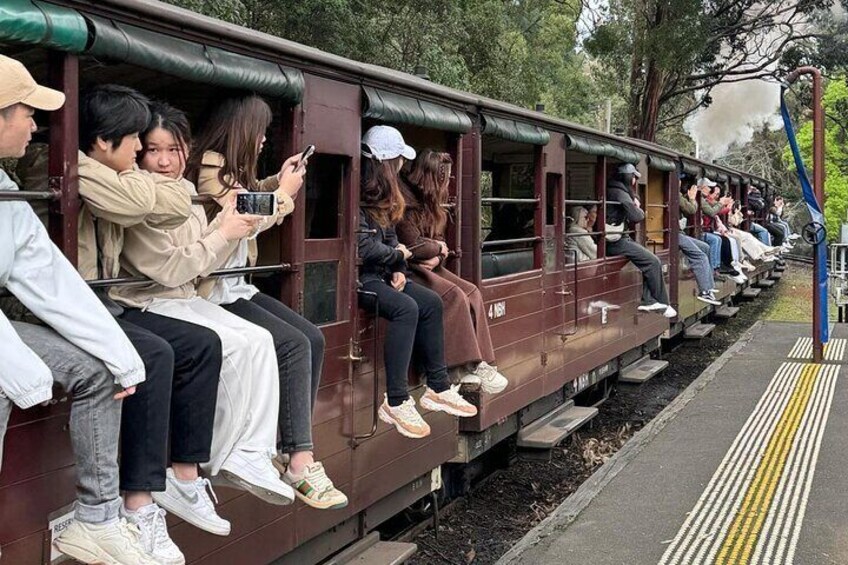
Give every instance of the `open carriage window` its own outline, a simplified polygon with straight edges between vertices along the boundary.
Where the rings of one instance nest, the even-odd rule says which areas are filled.
[[[530,144],[518,143],[484,135],[481,183],[481,238],[483,242],[482,273],[484,279],[509,275],[539,268],[536,262],[536,246],[539,240],[536,219],[539,202],[536,197],[536,147]]]
[[[565,213],[565,263],[592,261],[598,257],[598,245],[601,228],[597,219],[600,213],[602,200],[598,197],[596,180],[598,157],[570,149],[567,154]]]
[[[341,220],[340,211],[341,196],[350,159],[344,156],[315,154],[310,160],[305,183],[306,208],[305,213],[306,218],[305,227],[307,239],[333,239],[339,237]]]

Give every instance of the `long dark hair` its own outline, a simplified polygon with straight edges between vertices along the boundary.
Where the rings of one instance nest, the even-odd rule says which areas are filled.
[[[410,190],[420,201],[422,205],[422,209],[408,209],[406,215],[419,229],[426,236],[431,238],[443,236],[448,219],[448,215],[443,206],[448,201],[448,186],[450,178],[450,168],[453,162],[449,154],[435,151],[431,149],[424,149],[417,156],[407,177]]]
[[[252,95],[230,96],[217,105],[206,120],[203,128],[197,138],[195,150],[190,157],[186,174],[189,179],[196,182],[204,152],[213,151],[223,155],[225,163],[219,172],[219,181],[227,190],[234,189],[236,185],[251,190],[258,190],[257,169],[261,139],[272,121],[272,112],[269,106],[260,96]]]
[[[386,228],[399,222],[403,217],[405,206],[405,201],[401,192],[398,177],[398,168],[401,157],[380,161],[370,158],[362,157],[362,169],[361,198],[365,206],[366,212],[382,227]]]
[[[142,149],[138,154],[138,161],[140,161],[148,150],[147,136],[156,128],[160,128],[170,133],[179,147],[183,160],[187,163],[186,149],[191,154],[191,144],[192,140],[190,124],[185,113],[164,102],[155,101],[150,104],[150,120],[145,128],[140,134],[140,140],[142,144]]]

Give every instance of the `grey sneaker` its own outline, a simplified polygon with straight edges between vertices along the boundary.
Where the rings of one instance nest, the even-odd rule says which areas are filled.
[[[231,523],[219,516],[215,509],[217,498],[209,480],[205,478],[198,478],[193,481],[183,481],[176,478],[172,469],[168,468],[166,472],[166,491],[152,493],[154,501],[169,512],[200,529],[219,536],[229,536],[231,529]]]

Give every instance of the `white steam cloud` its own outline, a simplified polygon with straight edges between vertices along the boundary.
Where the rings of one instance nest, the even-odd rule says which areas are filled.
[[[733,144],[743,145],[751,140],[755,132],[765,126],[771,129],[777,129],[783,126],[778,112],[780,101],[780,88],[778,84],[757,79],[742,82],[718,84],[711,92],[712,103],[709,107],[702,109],[685,121],[684,127],[687,132],[699,145],[701,159],[715,159],[724,155]]]

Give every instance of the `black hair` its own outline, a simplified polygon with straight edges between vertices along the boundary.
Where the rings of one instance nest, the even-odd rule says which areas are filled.
[[[145,129],[150,121],[150,99],[131,88],[118,85],[102,85],[94,87],[82,95],[79,116],[79,147],[84,152],[88,152],[99,138],[111,143],[113,148],[117,148],[125,136],[138,133]]]
[[[624,184],[627,189],[631,189],[633,183],[634,175],[633,173],[616,172],[614,179]]]
[[[190,148],[192,136],[189,121],[184,112],[162,101],[154,101],[149,105],[150,119],[148,123],[141,133],[140,138],[142,145],[142,149],[139,153],[139,160],[148,149],[146,138],[148,134],[156,128],[161,128],[171,134],[179,146],[181,150]],[[183,155],[184,160],[187,155]]]

